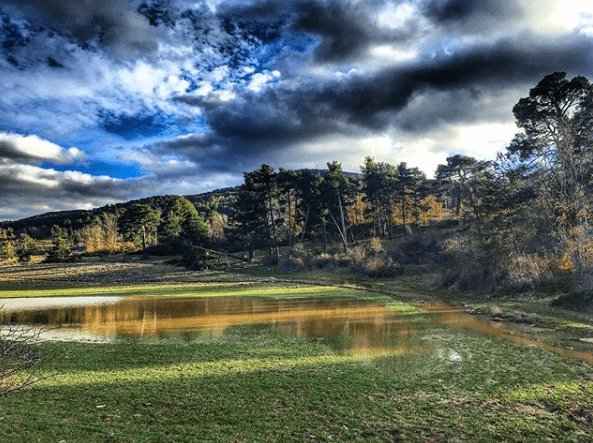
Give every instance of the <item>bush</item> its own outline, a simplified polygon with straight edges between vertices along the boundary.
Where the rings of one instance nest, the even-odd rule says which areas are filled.
[[[404,265],[415,265],[437,263],[442,262],[441,255],[442,249],[438,242],[431,236],[422,234],[415,235],[403,238],[390,252],[392,259],[397,263]]]
[[[375,252],[383,252],[383,247],[381,239],[377,237],[372,237],[370,240],[370,251]]]
[[[505,273],[507,276],[507,284],[516,289],[521,290],[533,289],[540,286],[545,283],[551,281],[558,270],[560,261],[557,256],[550,255],[542,256],[535,254],[528,254],[524,255],[511,257],[505,267]]]
[[[297,243],[291,248],[287,249],[287,254],[284,254],[279,264],[280,268],[286,271],[302,271],[310,269],[312,261],[312,255],[306,251],[304,247],[301,243]]]
[[[361,244],[350,249],[349,254],[349,256],[355,264],[359,264],[360,263],[365,259],[366,255],[366,249]]]
[[[400,266],[394,263],[390,256],[386,253],[376,253],[370,252],[360,261],[352,264],[350,268],[352,272],[365,277],[374,278],[391,278],[403,275],[403,268]]]
[[[54,262],[52,263],[67,261],[71,256],[72,252],[68,245],[66,240],[62,238],[58,238],[54,240],[52,248],[46,258],[45,262]]]
[[[485,249],[477,245],[471,237],[459,235],[448,239],[444,242],[442,260],[445,267],[440,285],[455,290],[465,290],[477,292],[489,292],[499,288],[502,278],[499,268],[500,259],[496,251]]]
[[[17,253],[15,248],[13,242],[9,240],[4,240],[0,245],[0,263],[5,264],[12,264],[16,263],[17,259]]]

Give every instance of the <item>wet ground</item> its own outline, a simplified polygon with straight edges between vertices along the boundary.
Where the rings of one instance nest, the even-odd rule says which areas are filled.
[[[403,316],[380,307],[348,300],[347,306],[332,306],[311,301],[298,306],[261,300],[216,301],[203,299],[195,301],[168,299],[136,300],[118,297],[77,299],[73,298],[11,301],[4,298],[4,312],[14,311],[10,304],[27,305],[31,311],[43,307],[43,313],[34,314],[49,324],[68,323],[71,337],[77,329],[84,337],[135,336],[160,336],[174,332],[191,331],[207,334],[218,333],[225,328],[248,324],[274,324],[279,333],[310,336],[335,343],[334,347],[347,350],[348,346],[380,349],[391,346],[408,346],[407,340],[422,334],[419,325],[447,325],[547,349],[558,353],[571,354],[588,362],[593,351],[593,321],[588,314],[550,306],[550,300],[526,300],[524,296],[490,301],[468,297],[454,298],[451,304],[427,302],[426,292],[416,298],[412,289],[405,290],[399,281],[373,282],[381,292],[413,301],[425,300],[417,306],[425,313]],[[193,272],[167,263],[167,259],[141,256],[107,257],[80,263],[60,264],[40,264],[0,268],[0,289],[9,290],[61,287],[80,287],[150,283],[165,283],[249,279],[248,274],[234,275],[228,272]],[[279,283],[278,279],[251,278],[259,281],[264,280],[272,284]],[[234,302],[242,307],[243,311],[231,306]],[[330,331],[343,331],[341,336]],[[297,279],[298,275],[286,275]]]

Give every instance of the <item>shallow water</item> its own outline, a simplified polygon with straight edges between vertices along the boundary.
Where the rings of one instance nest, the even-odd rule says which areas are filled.
[[[0,322],[20,321],[55,327],[46,338],[97,341],[101,341],[115,337],[158,337],[178,335],[190,340],[198,336],[212,337],[221,335],[232,328],[250,325],[267,325],[272,333],[320,340],[341,353],[422,353],[429,350],[420,338],[437,325],[472,331],[483,335],[492,336],[529,346],[536,346],[569,357],[574,357],[593,365],[593,354],[556,347],[518,335],[498,325],[477,319],[456,308],[441,304],[422,304],[417,311],[398,312],[369,302],[354,299],[334,298],[285,300],[251,297],[178,297],[150,298],[115,297],[48,297],[49,298],[8,299],[1,301],[4,305],[0,313]]]
[[[328,299],[273,300],[253,297],[228,297],[102,298],[73,297],[69,298],[48,298],[7,300],[0,316],[2,322],[19,321],[44,325],[51,327],[61,326],[59,332],[53,331],[51,338],[67,337],[97,337],[158,337],[179,334],[189,338],[196,335],[217,336],[230,328],[256,324],[271,325],[273,333],[322,340],[340,352],[408,352],[417,347],[412,344],[421,333],[416,323],[392,310],[367,302],[342,298]]]

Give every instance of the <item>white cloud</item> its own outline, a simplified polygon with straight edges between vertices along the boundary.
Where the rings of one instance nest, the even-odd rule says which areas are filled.
[[[412,60],[418,56],[418,50],[413,47],[408,47],[402,48],[401,46],[395,45],[381,44],[383,45],[377,45],[370,48],[370,58],[376,67],[392,65],[395,63],[401,63]]]
[[[586,26],[590,22],[590,18],[593,13],[593,3],[585,0],[543,0],[535,1],[524,0],[522,4],[523,8],[527,12],[525,24],[536,33],[548,36],[553,34],[558,35],[565,33],[574,31]]]
[[[194,92],[194,95],[201,96],[206,96],[214,90],[213,85],[209,82],[205,81],[201,81],[199,89],[198,87]]]
[[[46,188],[57,188],[65,182],[72,182],[81,185],[89,186],[107,182],[115,183],[121,180],[105,176],[94,176],[76,171],[59,171],[52,169],[45,169],[37,166],[18,164],[10,164],[6,165],[0,165],[0,175],[7,175],[26,184],[32,184],[39,185]]]
[[[513,123],[486,123],[471,125],[458,125],[455,131],[457,136],[453,138],[457,147],[456,151],[460,151],[480,159],[493,159],[496,153],[504,150],[518,131],[517,126]]]
[[[304,145],[292,147],[290,158],[286,157],[285,153],[280,153],[277,158],[270,156],[266,157],[266,162],[276,167],[281,167],[293,169],[307,168],[318,169],[326,169],[327,162],[336,161],[342,165],[342,169],[346,171],[359,172],[366,156],[371,156],[377,161],[389,163],[394,165],[400,162],[399,157],[400,146],[395,142],[389,133],[373,135],[362,134],[358,136],[338,135],[327,135]]]
[[[217,82],[220,82],[224,80],[228,77],[230,70],[231,69],[227,66],[219,66],[210,73],[207,78]]]
[[[417,20],[418,12],[418,7],[410,1],[397,4],[391,3],[377,16],[377,21],[380,26],[394,29],[402,27],[406,22],[413,20]]]
[[[269,82],[275,79],[280,77],[280,73],[277,71],[270,72],[265,70],[263,73],[257,73],[253,75],[247,87],[247,88],[253,92],[258,92]]]
[[[45,140],[41,139],[35,135],[23,136],[19,134],[5,133],[0,133],[0,143],[5,143],[13,148],[13,155],[42,160],[49,161],[56,163],[65,164],[70,163],[77,159],[85,158],[85,153],[76,147],[72,147],[67,149]]]
[[[396,139],[400,140],[404,148],[397,154],[398,158],[412,166],[420,167],[429,177],[432,177],[438,165],[445,163],[447,157],[458,153],[474,157],[480,160],[494,160],[498,152],[504,151],[516,133],[517,128],[514,122],[492,122],[490,123],[464,124],[447,125],[439,128],[438,132],[428,133],[424,136],[413,135],[402,133],[392,135]]]
[[[205,101],[210,103],[223,102],[227,102],[235,99],[237,96],[235,92],[231,90],[216,90],[218,91],[213,91],[207,95]]]
[[[186,80],[181,78],[175,74],[178,70],[177,64],[165,61],[157,65],[152,64],[142,60],[138,60],[133,65],[115,72],[115,83],[119,85],[127,94],[131,94],[145,98],[145,100],[165,101],[174,96],[185,93],[186,89],[191,84]]]
[[[53,170],[48,170],[33,166],[27,165],[10,165],[7,167],[0,167],[0,171],[7,171],[17,180],[28,184],[32,184],[47,188],[55,188],[59,185],[59,181],[57,179],[57,172]]]

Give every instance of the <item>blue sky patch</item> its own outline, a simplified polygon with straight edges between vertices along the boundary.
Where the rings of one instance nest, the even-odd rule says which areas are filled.
[[[46,162],[40,165],[43,169],[51,169],[62,172],[69,171],[75,171],[95,176],[109,176],[109,177],[121,179],[142,177],[144,175],[140,165],[135,163],[122,163],[98,161],[93,161],[86,162],[79,162],[72,164],[65,165]]]

